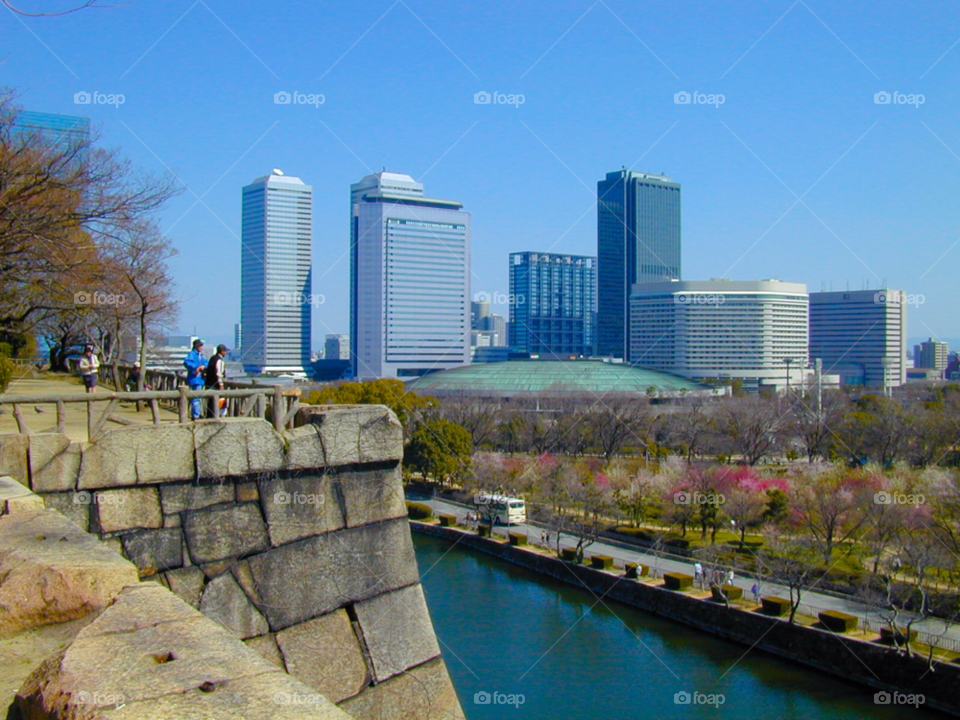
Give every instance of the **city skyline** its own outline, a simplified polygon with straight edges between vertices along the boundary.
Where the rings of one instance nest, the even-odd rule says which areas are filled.
[[[683,184],[683,277],[790,277],[815,289],[890,285],[926,297],[924,305],[911,309],[910,337],[958,338],[960,290],[951,282],[960,216],[953,199],[960,176],[960,136],[954,127],[960,59],[950,29],[939,20],[952,6],[934,2],[917,12],[893,3],[853,3],[838,7],[749,4],[736,8],[641,8],[568,3],[549,7],[465,6],[452,13],[434,2],[406,6],[384,3],[340,8],[279,8],[268,17],[237,7],[134,3],[119,13],[79,13],[56,20],[7,17],[6,83],[21,89],[20,103],[31,110],[91,116],[107,146],[121,146],[135,163],[156,172],[172,169],[188,188],[162,215],[163,226],[181,253],[172,263],[185,300],[178,328],[229,341],[240,307],[238,187],[274,165],[311,180],[315,194],[317,288],[327,301],[314,315],[314,337],[349,331],[348,226],[341,209],[345,185],[382,167],[402,169],[464,201],[476,217],[473,288],[507,294],[506,256],[520,248],[584,255],[595,254],[595,179],[620,166],[671,176]],[[476,104],[475,93],[524,94],[524,104]],[[124,94],[124,104],[75,103],[75,94]],[[222,283],[205,283],[209,251],[215,252]],[[925,103],[905,104],[892,98],[922,93]],[[700,103],[710,92],[724,95],[723,104]],[[415,76],[429,91],[410,93]],[[292,96],[289,104],[273,102],[281,91]],[[692,96],[689,104],[674,102],[680,92]]]

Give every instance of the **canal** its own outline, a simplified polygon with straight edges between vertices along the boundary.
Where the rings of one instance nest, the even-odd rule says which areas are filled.
[[[941,714],[909,707],[876,705],[870,689],[805,670],[734,643],[723,641],[611,601],[600,602],[590,593],[442,540],[414,535],[422,582],[443,654],[468,720],[539,718],[554,720],[730,718],[754,720],[935,718]]]

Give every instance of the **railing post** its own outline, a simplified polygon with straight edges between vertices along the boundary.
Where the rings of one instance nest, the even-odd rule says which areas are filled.
[[[261,419],[265,419],[266,413],[266,396],[263,392],[258,392],[256,396],[256,409],[257,417]]]
[[[273,399],[273,424],[274,428],[278,433],[282,431],[284,425],[285,405],[282,388],[279,384],[274,386]]]
[[[186,425],[189,421],[189,401],[187,397],[187,393],[188,389],[186,385],[180,385],[179,388],[180,395],[178,399],[179,422]]]
[[[151,410],[153,423],[155,425],[159,425],[161,421],[160,416],[158,401],[157,399],[151,399],[149,402]]]
[[[21,409],[19,404],[15,403],[13,405],[14,416],[18,426],[18,432],[21,434],[29,434],[29,430],[22,415]]]
[[[94,431],[93,404],[92,400],[86,400],[87,414],[87,426],[88,442],[93,441]]]
[[[62,400],[58,400],[56,404],[57,416],[57,432],[61,434],[65,434],[65,404]]]

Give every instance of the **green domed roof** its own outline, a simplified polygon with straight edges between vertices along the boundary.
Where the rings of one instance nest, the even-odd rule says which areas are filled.
[[[713,393],[709,386],[672,374],[629,365],[590,360],[576,360],[570,361],[530,359],[488,363],[478,363],[433,373],[409,381],[406,388],[424,394],[443,394],[460,393],[503,396],[528,393],[647,393],[652,386],[659,394],[676,395],[686,391],[690,393]]]

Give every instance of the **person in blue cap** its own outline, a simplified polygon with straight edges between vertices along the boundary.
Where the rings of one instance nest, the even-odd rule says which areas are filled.
[[[205,371],[207,362],[202,350],[204,341],[197,337],[193,342],[191,350],[186,357],[183,363],[187,370],[187,384],[191,390],[203,390],[205,383]],[[191,406],[191,416],[194,421],[202,417],[202,408],[203,404],[201,398],[192,398],[190,402]]]

